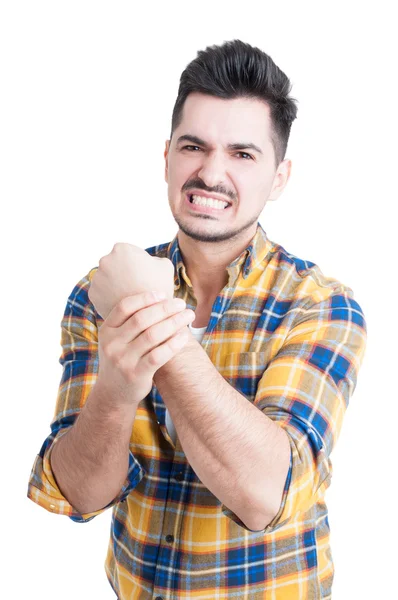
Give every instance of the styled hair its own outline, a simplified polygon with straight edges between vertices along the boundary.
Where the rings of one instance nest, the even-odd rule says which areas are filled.
[[[181,75],[177,98],[173,109],[170,139],[181,122],[184,103],[189,94],[196,92],[225,99],[232,99],[241,97],[259,99],[267,103],[270,109],[271,129],[271,140],[274,148],[276,168],[285,156],[292,123],[297,114],[297,100],[289,96],[291,89],[291,83],[285,73],[280,70],[269,56],[259,49],[239,40],[225,41],[221,46],[209,46],[204,50],[198,51],[196,58],[189,63]]]

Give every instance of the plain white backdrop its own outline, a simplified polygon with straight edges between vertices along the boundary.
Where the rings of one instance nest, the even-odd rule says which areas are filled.
[[[83,525],[45,511],[26,498],[28,478],[35,456],[49,433],[60,376],[60,323],[67,298],[73,287],[119,240],[146,247],[170,241],[178,229],[168,207],[163,155],[181,71],[205,46],[239,38],[265,50],[293,82],[292,95],[299,100],[298,118],[293,124],[287,156],[293,163],[292,177],[279,201],[267,204],[259,220],[270,238],[300,258],[316,262],[327,276],[334,277],[351,287],[366,316],[369,346],[333,458],[334,476],[327,495],[335,571],[334,600],[398,597],[395,581],[396,548],[395,443],[397,413],[396,358],[397,262],[395,257],[397,188],[396,46],[392,2],[187,2],[152,3],[71,1],[23,2],[8,0],[0,5],[0,169],[2,285],[1,440],[2,598],[105,600],[114,598],[103,569],[109,533],[110,511]]]

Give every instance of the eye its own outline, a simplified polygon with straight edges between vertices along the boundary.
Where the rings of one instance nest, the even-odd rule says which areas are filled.
[[[238,151],[240,152],[237,152],[237,154],[242,155],[243,158],[247,160],[248,159],[253,159],[253,157],[249,154],[245,152],[242,151]]]
[[[190,145],[183,146],[182,150],[186,149],[190,151],[193,151],[193,149],[197,149],[199,150],[201,149],[197,146],[191,145]]]

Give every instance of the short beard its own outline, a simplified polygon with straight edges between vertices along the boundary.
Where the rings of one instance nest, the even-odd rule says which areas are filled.
[[[195,227],[188,227],[179,219],[174,216],[174,219],[178,225],[180,230],[187,236],[196,241],[207,243],[219,243],[227,241],[233,242],[234,240],[238,240],[243,232],[249,229],[258,219],[259,215],[256,215],[248,222],[236,230],[228,230],[224,232],[198,232]],[[199,217],[205,219],[206,216]]]

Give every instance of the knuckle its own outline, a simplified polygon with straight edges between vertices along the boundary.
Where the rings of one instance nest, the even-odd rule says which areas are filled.
[[[180,326],[183,321],[184,323],[185,318],[184,313],[176,313],[176,314],[172,316],[172,324],[176,327]]]
[[[109,360],[116,363],[119,361],[120,357],[119,355],[120,353],[116,340],[112,339],[112,340],[105,341],[107,342],[101,344],[102,351],[105,357]]]
[[[128,312],[130,305],[129,297],[125,297],[121,299],[118,304],[119,311],[124,315]]]
[[[144,334],[146,342],[150,343],[148,344],[153,344],[157,342],[155,329],[151,327],[147,329],[146,329]]]
[[[158,347],[153,350],[147,355],[147,359],[149,366],[153,369],[155,369],[160,363],[162,359],[162,355],[163,353],[161,348]]]
[[[133,296],[129,295],[130,296],[126,296],[119,301],[118,305],[118,309],[121,315],[122,316],[126,318],[134,316],[137,309],[136,303]]]
[[[164,301],[163,303],[162,301],[161,307],[163,316],[168,318],[173,311],[174,309],[173,305],[168,301]]]
[[[141,332],[143,331],[148,327],[147,320],[144,313],[140,311],[133,316],[132,321],[133,327],[139,329],[137,330]]]

